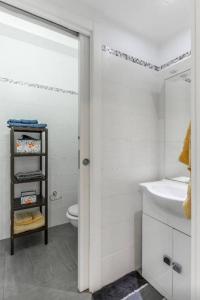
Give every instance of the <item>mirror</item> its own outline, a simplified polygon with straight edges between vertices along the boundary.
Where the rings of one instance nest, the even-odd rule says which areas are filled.
[[[189,172],[186,166],[179,161],[179,156],[181,152],[184,142],[185,137],[189,123],[191,119],[190,103],[191,99],[191,73],[189,69],[188,71],[178,74],[166,80],[165,81],[165,85],[164,118],[165,122],[164,145],[164,154],[165,176],[167,178],[172,178],[184,176],[189,177]]]

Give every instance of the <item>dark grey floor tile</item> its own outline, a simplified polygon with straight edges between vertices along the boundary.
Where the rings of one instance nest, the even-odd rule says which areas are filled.
[[[3,288],[4,287],[0,288],[0,300],[4,300],[4,292]]]
[[[43,234],[37,234],[16,240],[15,247],[16,251],[14,256],[10,256],[9,247],[9,240],[0,242],[1,249],[0,252],[0,281],[2,278],[2,288],[4,288],[5,300],[20,299],[42,299],[42,300],[49,299],[89,299],[87,295],[77,294],[77,280],[78,276],[77,269],[77,260],[78,236],[77,229],[69,224],[55,227],[49,230],[49,244],[44,246],[44,239]],[[71,298],[66,294],[72,291]],[[37,298],[41,293],[42,297]]]
[[[66,239],[67,240],[62,241],[62,243],[58,241],[55,246],[58,255],[61,263],[62,263],[71,270],[77,270],[78,259],[77,250],[74,249],[79,246],[70,241]]]
[[[143,289],[139,292],[139,293],[141,297],[141,299],[148,300],[163,300],[163,296],[156,291],[152,286],[148,285]]]
[[[34,283],[32,269],[31,261],[30,261],[26,251],[21,251],[17,253],[16,252],[15,256],[10,256],[8,253],[6,256],[5,270],[4,283],[4,289],[6,290],[10,288],[16,288],[20,285],[24,283],[30,283],[30,282]]]
[[[1,240],[0,243],[0,257],[3,255],[5,255],[5,249],[6,241],[5,240]]]
[[[72,293],[60,290],[58,290],[50,288],[44,288],[27,285],[24,285],[24,286],[21,291],[12,289],[7,290],[5,294],[4,300],[42,300],[91,300],[91,296],[90,294],[82,293],[83,294],[76,293]]]
[[[66,290],[67,291],[72,289],[72,287],[74,291],[74,286],[77,286],[77,267],[72,258],[69,252],[67,247],[64,247],[65,241],[59,244],[55,241],[50,242],[48,246],[43,246],[33,247],[29,253],[29,258],[31,262],[32,266],[32,270],[33,278],[35,285],[40,286],[49,287]]]
[[[0,241],[0,300],[4,300],[4,288],[5,280],[4,282],[5,274],[5,247],[6,243],[4,241]]]
[[[0,289],[3,289],[4,285],[5,268],[5,255],[1,254],[0,257]]]
[[[66,300],[92,300],[92,295],[88,293],[67,293],[67,297]]]

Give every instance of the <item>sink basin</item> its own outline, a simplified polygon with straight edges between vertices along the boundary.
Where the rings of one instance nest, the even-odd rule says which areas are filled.
[[[191,222],[184,217],[183,207],[183,203],[187,197],[187,193],[188,183],[180,182],[176,180],[170,180],[164,179],[160,181],[144,183],[140,184],[143,192],[143,213],[153,217],[167,224],[172,227],[184,232],[190,236],[190,230]]]
[[[153,196],[154,196],[154,200],[160,208],[170,211],[170,213],[177,215],[180,217],[184,218],[183,209],[183,203],[185,200],[187,196],[187,189],[188,185],[186,183],[178,182],[179,181],[165,180],[165,179],[160,181],[141,184],[142,188],[148,193]]]

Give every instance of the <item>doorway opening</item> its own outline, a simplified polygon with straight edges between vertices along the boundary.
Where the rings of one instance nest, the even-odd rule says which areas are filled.
[[[57,293],[74,293],[78,290],[82,292],[88,288],[89,256],[89,161],[90,136],[89,131],[90,106],[89,99],[89,38],[58,25],[3,4],[0,9],[0,20],[1,59],[0,88],[2,97],[1,106],[1,146],[4,150],[0,158],[3,176],[0,184],[2,188],[2,211],[0,230],[0,242],[3,250],[1,258],[6,262],[3,272],[4,281],[3,292],[21,298],[27,293],[30,286],[38,291],[45,286],[45,293]],[[9,169],[10,159],[10,153],[9,130],[6,125],[8,120],[21,121],[36,121],[40,124],[47,124],[48,132],[48,174],[45,169],[45,161],[43,169],[39,170],[41,161],[45,160],[45,155],[33,154],[16,156],[14,162],[14,174],[41,171],[45,177],[46,182],[41,184],[36,181],[21,182],[14,187],[14,193],[13,198],[9,191],[11,182]],[[43,241],[43,232],[36,232],[24,224],[22,229],[25,236],[17,236],[16,229],[17,220],[29,217],[39,211],[44,216],[47,208],[48,213],[43,225],[49,233],[49,241],[46,246]],[[40,139],[37,130],[29,130],[27,125],[22,132],[18,131],[14,139],[14,146],[16,151],[17,140]],[[22,192],[35,192],[36,200],[29,206],[22,205]],[[15,251],[14,255],[10,257],[9,238],[14,241]],[[37,203],[39,193],[44,199],[44,203]],[[10,228],[10,219],[13,213],[13,227]],[[45,191],[45,183],[47,184],[47,193],[42,194],[41,190]],[[20,200],[18,209],[16,209],[16,199]],[[15,273],[18,263],[21,267]],[[44,148],[43,137],[40,141]],[[43,152],[42,145],[40,149]]]

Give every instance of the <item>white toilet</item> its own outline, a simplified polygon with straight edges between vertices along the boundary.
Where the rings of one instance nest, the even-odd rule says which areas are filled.
[[[79,208],[78,204],[76,204],[71,206],[70,206],[67,211],[66,215],[69,220],[69,221],[74,227],[78,227],[79,212]]]

